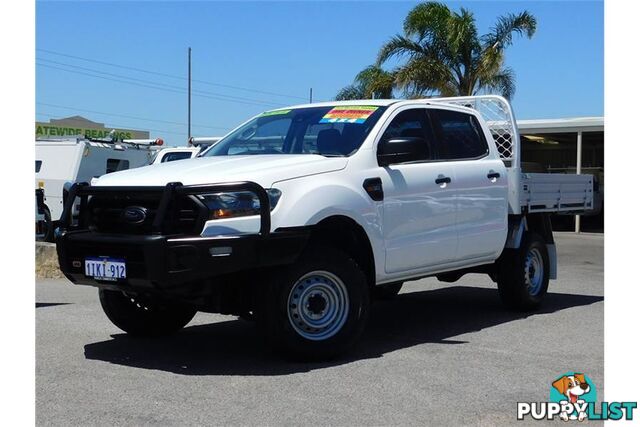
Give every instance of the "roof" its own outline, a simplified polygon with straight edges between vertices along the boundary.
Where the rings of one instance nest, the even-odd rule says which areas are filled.
[[[587,132],[593,132],[604,131],[604,117],[577,117],[573,118],[545,119],[523,120],[516,120],[520,133],[533,133],[537,134],[546,133],[571,133],[580,131]],[[303,104],[278,108],[270,111],[275,111],[299,108],[341,106],[354,106],[358,105],[379,106],[388,106],[395,103],[404,102],[430,103],[438,101],[438,98],[421,98],[419,99],[369,99],[338,101],[333,101]],[[455,106],[463,109],[467,107]]]
[[[279,108],[270,111],[274,111],[297,108],[323,107],[336,106],[354,106],[358,105],[377,106],[387,106],[392,104],[404,100],[398,99],[365,99],[363,100],[357,100],[335,101],[302,104]]]
[[[58,125],[70,123],[74,123],[80,126],[91,126],[91,125],[95,126],[104,127],[104,123],[95,122],[84,117],[79,115],[72,116],[58,119],[51,118],[48,123]]]
[[[604,131],[604,117],[577,117],[573,118],[547,119],[521,120],[516,120],[518,127],[520,133],[532,133],[536,134],[547,133],[553,133],[576,132],[580,131],[587,132],[593,132]]]

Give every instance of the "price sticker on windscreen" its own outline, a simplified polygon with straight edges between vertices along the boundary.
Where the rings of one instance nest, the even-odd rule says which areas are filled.
[[[335,107],[328,112],[325,116],[323,116],[319,123],[352,123],[361,124],[365,122],[369,116],[370,116],[379,108],[374,106],[341,106],[339,107]]]

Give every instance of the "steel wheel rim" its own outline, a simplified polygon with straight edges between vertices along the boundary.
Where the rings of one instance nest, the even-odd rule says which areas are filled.
[[[293,329],[304,338],[315,341],[325,340],[332,337],[340,331],[346,322],[349,310],[349,297],[346,287],[340,278],[328,271],[315,271],[306,274],[299,279],[292,288],[289,294],[287,304],[288,319]]]
[[[525,280],[528,293],[532,296],[537,296],[541,289],[544,279],[544,265],[542,255],[537,248],[530,248],[526,255],[524,268]]]

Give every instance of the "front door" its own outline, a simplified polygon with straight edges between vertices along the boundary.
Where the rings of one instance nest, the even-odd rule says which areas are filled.
[[[433,133],[429,123],[426,108],[414,108],[403,109],[396,113],[385,130],[379,142],[396,137],[423,137],[427,148],[422,156],[412,161],[383,167],[381,175],[384,192],[382,223],[386,252],[385,271],[389,273],[395,273],[426,269],[441,264],[454,261],[457,247],[456,218],[456,202],[455,193],[451,186],[453,170],[447,162],[434,161]]]

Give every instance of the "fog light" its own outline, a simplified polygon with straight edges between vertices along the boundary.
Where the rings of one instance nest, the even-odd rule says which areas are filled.
[[[213,247],[209,249],[210,255],[213,257],[217,257],[230,256],[232,253],[232,247]]]

